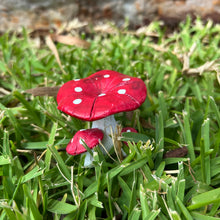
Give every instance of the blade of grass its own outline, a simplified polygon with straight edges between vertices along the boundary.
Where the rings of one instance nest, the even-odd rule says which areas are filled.
[[[159,108],[161,112],[163,117],[163,121],[166,121],[167,120],[169,116],[166,103],[164,97],[162,90],[161,92],[160,90],[158,94]]]
[[[78,213],[79,217],[75,219],[83,220],[87,219],[85,217],[88,206],[87,200],[85,200],[81,205],[79,211],[78,209]]]
[[[176,197],[176,202],[180,209],[183,214],[187,220],[193,220],[193,217],[192,217],[187,209],[182,202],[182,201],[177,195]]]
[[[159,112],[159,116],[157,113],[156,118],[156,145],[158,149],[158,154],[155,162],[155,166],[156,168],[159,167],[159,166],[161,162],[163,157],[164,143],[164,127],[163,118],[163,114],[160,110]]]
[[[136,191],[137,176],[136,172],[134,170],[133,175],[134,177],[132,178],[134,178],[132,183],[131,196],[129,199],[130,203],[129,201],[129,208],[128,215],[131,215],[134,209],[135,209],[136,201],[136,195],[137,189]]]
[[[33,179],[39,176],[43,175],[43,174],[45,170],[45,168],[40,168],[36,166],[32,169],[32,170],[25,175],[23,176],[22,177],[21,183],[23,183],[28,182],[28,181]]]
[[[203,181],[207,183],[209,185],[211,183],[211,179],[210,162],[210,156],[206,156],[205,158],[205,153],[209,151],[210,142],[209,137],[209,118],[205,120],[204,121],[202,125],[201,132],[202,140],[203,138],[201,153],[201,163],[202,161],[204,162],[204,166],[202,172],[203,176]]]
[[[178,169],[179,171],[177,179],[177,197],[182,201],[183,201],[185,193],[185,184],[184,171],[183,162],[179,162],[178,165]]]
[[[53,144],[52,145],[48,144],[48,148],[51,152],[53,156],[57,162],[58,168],[60,172],[62,172],[61,174],[65,176],[69,181],[71,177],[70,172],[67,167],[65,163],[60,155]],[[52,130],[52,134],[49,140],[50,143],[54,143],[55,135],[56,135],[57,125],[58,127],[57,123],[54,123],[53,126]]]
[[[139,194],[140,198],[140,201],[142,213],[142,219],[145,219],[151,212],[151,211],[148,205],[147,194],[146,196],[145,190],[142,184],[140,186],[140,196]]]
[[[48,142],[48,144],[47,142],[48,146],[53,146],[55,141],[56,134],[58,125],[56,124],[58,123],[54,123],[51,130]],[[49,171],[51,162],[51,155],[52,157],[51,151],[47,150],[45,157],[46,171]]]
[[[107,182],[108,196],[108,204],[110,205],[108,205],[110,213],[111,219],[113,219],[114,213],[113,215],[112,201],[111,197],[112,193],[112,178],[110,181],[108,174],[107,177]]]
[[[48,203],[47,210],[53,213],[60,214],[68,214],[72,212],[77,210],[79,208],[75,205],[72,205],[65,202],[52,199],[50,199]]]
[[[218,127],[220,128],[220,112],[218,107],[216,103],[214,98],[212,97],[210,97],[210,101],[211,109],[212,109],[214,113],[216,118],[217,118]]]
[[[195,160],[195,156],[194,147],[192,139],[190,124],[189,120],[190,120],[189,103],[189,99],[186,100],[185,110],[183,112],[184,131],[185,137],[185,144],[187,144],[188,150],[189,155],[191,162]]]
[[[135,160],[137,161],[131,163],[124,167],[123,168],[119,175],[122,176],[126,175],[140,168],[147,163],[148,158],[147,156],[142,158],[138,160]]]
[[[60,172],[62,172],[63,176],[64,175],[69,181],[71,176],[70,173],[70,172],[62,158],[54,146],[49,146],[48,144],[48,147],[56,161],[57,161],[57,165]]]
[[[13,94],[24,106],[27,110],[31,117],[32,117],[33,123],[36,123],[38,125],[42,125],[42,123],[40,117],[40,112],[37,113],[35,108],[26,100],[22,94],[17,91],[14,91]]]
[[[219,220],[219,217],[206,216],[200,213],[196,212],[191,212],[192,215],[194,220]]]
[[[11,164],[11,160],[9,156],[0,156],[0,166],[8,164]]]
[[[35,201],[33,200],[32,195],[29,188],[25,183],[23,186],[24,193],[26,197],[26,201],[28,201],[27,203],[29,208],[30,208],[32,214],[34,218],[35,219],[39,219],[39,220],[43,219],[43,218],[40,213],[37,206],[36,205]]]
[[[187,210],[192,210],[197,209],[204,206],[209,205],[213,203],[219,202],[220,200],[220,188],[216,188],[218,189],[211,190],[197,195],[193,197],[192,198],[192,204],[187,207],[189,209]]]
[[[8,217],[8,219],[13,220],[17,220],[16,216],[12,210],[12,208],[10,207],[4,207],[4,210],[6,214]],[[3,220],[3,218],[4,216],[2,212],[1,216]]]
[[[156,176],[160,178],[162,175],[164,171],[165,165],[165,161],[161,162],[161,163],[157,169],[155,173]]]
[[[129,215],[128,220],[139,219],[141,215],[141,210],[135,209],[133,209],[131,213]]]
[[[169,188],[168,186],[166,197],[167,206],[169,210],[176,210],[175,204],[174,201],[173,194],[175,193],[174,190],[174,182]]]
[[[147,215],[144,219],[145,220],[152,220],[156,219],[160,212],[160,209],[156,210],[152,210],[150,213],[150,214]]]
[[[217,214],[219,210],[220,205],[220,201],[215,203],[214,203],[209,213],[210,217],[211,216],[217,215]]]

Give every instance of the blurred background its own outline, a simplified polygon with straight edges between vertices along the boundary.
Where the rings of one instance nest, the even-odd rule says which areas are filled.
[[[19,30],[22,26],[24,27],[36,30],[37,29],[44,29],[59,28],[62,24],[76,19],[80,22],[86,22],[86,24],[99,24],[108,21],[114,22],[119,28],[127,20],[129,24],[129,28],[136,29],[149,23],[154,20],[160,20],[168,27],[172,29],[176,27],[180,21],[184,20],[187,15],[191,15],[193,18],[198,15],[205,20],[211,19],[216,23],[220,23],[220,0],[95,0],[33,0],[0,0],[0,32],[4,32],[7,30]]]

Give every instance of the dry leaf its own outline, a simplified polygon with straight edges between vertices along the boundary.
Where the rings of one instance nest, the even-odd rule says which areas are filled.
[[[59,66],[60,66],[60,68],[63,73],[63,74],[67,74],[63,68],[61,63],[57,49],[53,41],[50,36],[46,36],[46,38],[45,38],[47,46],[48,46],[53,53]]]
[[[24,92],[29,93],[35,96],[52,96],[56,97],[59,89],[60,87],[61,86],[56,86],[54,87],[39,87],[31,89],[26,90],[26,91]]]
[[[211,71],[215,70],[216,72],[216,68],[214,68],[218,65],[216,63],[220,60],[217,60],[209,61],[200,66],[196,68],[190,68],[190,56],[192,55],[196,48],[197,44],[195,42],[191,47],[188,53],[184,54],[183,57],[183,67],[182,71],[184,74],[193,75],[201,75],[206,71]],[[217,74],[217,78],[218,80],[218,76]]]
[[[218,67],[220,66],[220,65],[216,65],[214,68],[214,71],[216,71],[216,74],[217,80],[220,86],[220,72]]]
[[[90,47],[90,43],[77,37],[72,36],[68,35],[60,35],[54,34],[52,35],[51,36],[51,37],[54,41],[68,45],[81,47],[87,49]]]
[[[183,73],[187,73],[189,71],[190,67],[190,56],[192,55],[196,48],[197,44],[195,43],[194,42],[190,49],[188,53],[183,54],[183,67],[182,71]]]
[[[183,157],[187,155],[188,151],[187,147],[184,146],[184,147],[176,149],[169,151],[164,154],[164,158],[168,158],[179,157]]]
[[[202,72],[208,71],[212,71],[214,70],[213,67],[216,61],[216,60],[212,61],[209,61],[199,67],[195,68],[193,68],[183,69],[183,73],[190,75],[197,75],[197,74],[201,75],[204,73]]]

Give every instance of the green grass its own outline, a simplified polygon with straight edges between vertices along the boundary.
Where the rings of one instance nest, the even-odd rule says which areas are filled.
[[[194,23],[188,18],[185,23],[181,23],[177,31],[167,35],[163,27],[156,22],[147,27],[147,32],[155,35],[134,34],[119,30],[111,34],[91,33],[87,39],[92,44],[88,50],[57,43],[56,46],[64,69],[61,69],[52,52],[45,44],[37,46],[35,40],[30,38],[25,29],[19,38],[14,34],[6,33],[0,37],[0,200],[0,219],[117,219],[141,219],[145,220],[164,219],[220,219],[220,83],[219,75],[220,41],[220,26],[210,22],[203,24],[198,18]],[[90,127],[89,123],[68,117],[58,110],[56,100],[52,97],[35,97],[23,91],[40,86],[57,86],[76,78],[83,78],[101,69],[110,69],[143,79],[148,89],[148,95],[146,101],[139,109],[135,111],[130,121],[124,113],[115,115],[123,126],[132,126],[137,128],[140,134],[126,134],[118,138],[119,141],[128,141],[130,152],[121,162],[112,150],[111,157],[105,156],[97,149],[94,154],[94,168],[83,168],[84,157],[67,155],[64,149],[69,140],[77,130]],[[188,155],[178,158],[164,158],[163,156],[167,151],[177,149],[187,145]],[[124,150],[128,152],[128,148],[123,144]]]

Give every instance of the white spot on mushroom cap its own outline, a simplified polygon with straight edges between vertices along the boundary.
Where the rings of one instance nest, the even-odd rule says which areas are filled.
[[[86,142],[81,138],[80,138],[79,142],[82,146],[83,145],[83,141]]]
[[[79,81],[81,79],[74,79],[74,81]]]
[[[108,74],[104,75],[104,78],[109,78],[110,76],[111,75]]]
[[[126,92],[126,90],[124,89],[120,89],[119,91],[118,89],[118,94],[125,94]]]
[[[123,78],[122,81],[129,81],[131,79],[129,78]]]
[[[131,130],[129,129],[127,130],[125,131],[127,132],[131,132]]]
[[[75,87],[74,91],[75,89],[75,92],[81,92],[82,90],[82,88],[80,87]]]
[[[102,93],[98,95],[99,97],[107,95],[104,93]]]
[[[75,99],[73,102],[73,104],[80,104],[82,101],[82,99]]]

